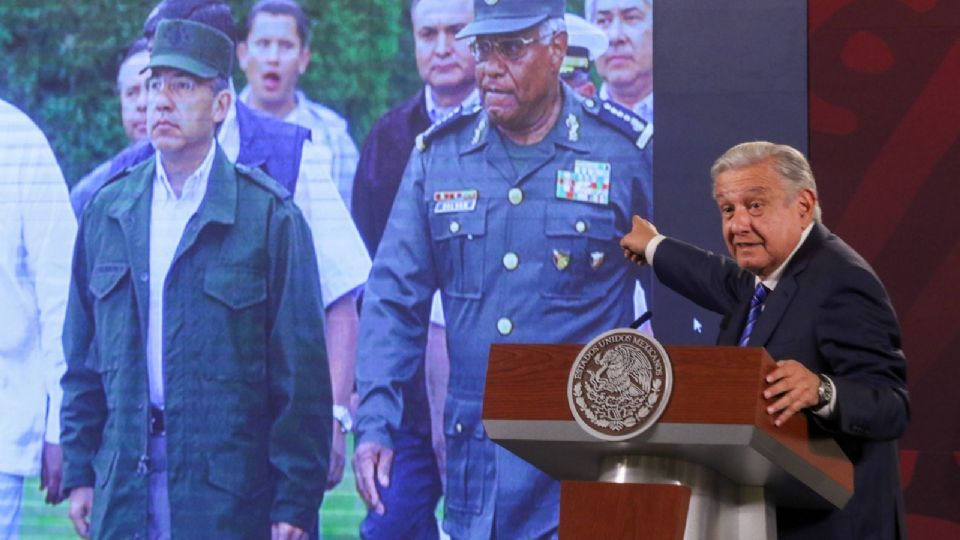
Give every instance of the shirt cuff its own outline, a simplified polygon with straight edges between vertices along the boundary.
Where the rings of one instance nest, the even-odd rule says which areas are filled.
[[[837,398],[837,391],[833,380],[825,375],[823,377],[831,388],[831,397],[828,403],[822,407],[811,411],[814,415],[825,419],[831,417],[834,411],[835,411]]]
[[[660,243],[667,238],[663,235],[657,234],[654,238],[649,241],[645,249],[644,254],[645,259],[648,265],[653,265],[653,261],[655,252]]]
[[[60,432],[61,428],[60,413],[62,401],[62,389],[58,386],[48,389],[47,410],[45,424],[44,441],[51,444],[59,444],[60,440]]]

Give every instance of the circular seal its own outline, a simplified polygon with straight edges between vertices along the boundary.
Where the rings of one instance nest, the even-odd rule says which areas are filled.
[[[660,343],[651,337],[631,329],[616,329],[604,333],[595,338],[582,349],[571,369],[568,381],[567,395],[570,408],[576,421],[586,432],[600,439],[618,441],[635,437],[645,431],[657,421],[668,403],[672,387],[672,366],[668,356]]]

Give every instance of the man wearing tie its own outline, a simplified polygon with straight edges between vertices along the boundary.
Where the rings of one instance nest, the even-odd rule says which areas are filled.
[[[633,230],[620,241],[626,256],[640,264],[650,264],[661,282],[702,306],[723,315],[717,344],[765,347],[778,364],[767,377],[768,388],[763,393],[771,420],[779,427],[797,412],[808,413],[813,427],[832,435],[855,466],[855,495],[842,510],[811,510],[777,507],[777,525],[779,538],[874,538],[891,539],[905,536],[904,508],[898,478],[896,440],[904,432],[909,418],[905,358],[900,346],[900,328],[888,296],[872,268],[853,249],[822,225],[815,181],[804,155],[791,147],[762,141],[736,145],[719,158],[711,169],[724,238],[733,260],[660,235],[651,223],[634,216]]]

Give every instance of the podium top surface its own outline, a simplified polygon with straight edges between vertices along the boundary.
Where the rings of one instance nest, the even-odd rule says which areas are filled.
[[[484,426],[490,438],[558,479],[595,480],[605,457],[644,455],[674,457],[706,466],[743,485],[761,485],[767,487],[777,503],[804,507],[843,506],[853,493],[853,466],[832,438],[811,427],[805,415],[797,415],[778,428],[766,412],[762,392],[766,385],[764,378],[776,365],[763,348],[665,346],[673,367],[673,392],[660,420],[650,430],[630,440],[611,442],[594,438],[579,427],[570,410],[567,397],[568,376],[581,345],[520,345],[498,344],[491,347],[483,409]]]

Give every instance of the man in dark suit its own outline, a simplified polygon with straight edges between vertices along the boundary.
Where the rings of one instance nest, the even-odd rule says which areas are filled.
[[[660,281],[698,304],[724,315],[717,344],[765,347],[777,361],[777,368],[767,376],[768,387],[764,392],[770,418],[778,427],[800,411],[809,415],[812,425],[832,435],[855,466],[855,494],[844,508],[831,511],[777,507],[777,527],[780,538],[892,539],[904,536],[905,525],[895,442],[905,430],[909,417],[905,359],[900,347],[900,328],[888,296],[874,271],[856,252],[821,224],[815,181],[804,155],[791,147],[764,142],[752,142],[734,146],[716,161],[711,171],[714,182],[714,197],[721,212],[723,235],[733,260],[658,234],[653,224],[634,216],[633,230],[620,241],[627,257],[641,264],[651,264]]]

